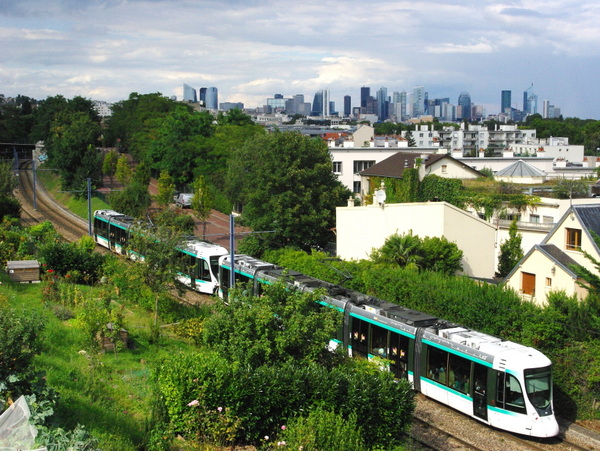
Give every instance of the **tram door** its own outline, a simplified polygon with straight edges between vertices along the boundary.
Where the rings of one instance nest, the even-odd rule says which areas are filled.
[[[473,412],[475,416],[487,421],[487,367],[478,364],[474,364],[473,381]]]

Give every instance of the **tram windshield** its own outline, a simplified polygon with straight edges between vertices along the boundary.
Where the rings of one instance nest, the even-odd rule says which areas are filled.
[[[526,369],[524,373],[525,377],[525,387],[529,399],[535,408],[539,410],[547,410],[549,408],[552,398],[552,388],[551,367],[543,367],[545,368]],[[549,415],[551,412],[547,411]]]

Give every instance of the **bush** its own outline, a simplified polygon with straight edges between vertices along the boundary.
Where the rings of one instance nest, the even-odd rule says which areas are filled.
[[[57,274],[62,276],[71,275],[74,283],[83,283],[92,284],[97,282],[101,276],[101,272],[104,261],[104,255],[94,252],[89,252],[84,245],[80,245],[60,242],[52,242],[43,246],[40,251],[40,259],[45,264],[45,268],[51,269]]]
[[[362,439],[361,428],[357,423],[357,418],[355,414],[351,414],[347,420],[340,415],[320,407],[316,407],[309,412],[308,416],[304,417],[300,416],[292,418],[287,425],[282,425],[282,431],[278,436],[276,440],[271,443],[269,448],[276,449],[284,445],[286,449],[309,451],[361,451],[367,449]]]

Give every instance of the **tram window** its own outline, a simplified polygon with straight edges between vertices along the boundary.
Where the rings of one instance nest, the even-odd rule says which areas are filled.
[[[367,355],[367,345],[369,325],[368,323],[357,318],[351,316],[351,341],[353,356],[358,358],[359,356],[366,357]]]
[[[462,393],[467,393],[469,389],[470,362],[465,359],[450,353],[449,357],[448,386]]]
[[[520,383],[513,375],[499,372],[497,375],[497,402],[498,406],[507,410],[519,413],[526,413],[524,397]]]
[[[390,335],[389,359],[391,360],[390,368],[394,375],[399,378],[404,378],[407,376],[408,362],[408,353],[409,341],[408,337],[391,332]]]
[[[208,264],[205,260],[201,259],[198,259],[199,273],[199,278],[204,281],[210,281],[211,277],[209,268]]]
[[[430,346],[428,347],[427,370],[427,374],[429,378],[438,382],[442,384],[447,385],[447,363],[448,353],[446,352]]]
[[[371,328],[371,344],[370,353],[375,356],[387,357],[387,345],[388,331],[378,326],[372,325]]]

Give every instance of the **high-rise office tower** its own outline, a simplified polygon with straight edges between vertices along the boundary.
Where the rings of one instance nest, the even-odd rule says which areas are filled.
[[[207,89],[206,87],[205,102],[206,108],[212,110],[218,110],[218,89],[215,87],[208,87]]]
[[[207,88],[205,87],[203,87],[199,89],[199,102],[203,105],[205,106],[206,104],[206,92]]]
[[[366,109],[370,95],[370,87],[361,87],[361,101],[360,106]]]
[[[351,96],[349,95],[345,95],[344,98],[344,117],[349,117],[351,113]]]
[[[501,93],[501,113],[505,113],[507,109],[511,109],[511,91],[509,90],[502,90]]]
[[[197,96],[196,89],[186,84],[183,84],[183,100],[185,101],[197,103]]]
[[[318,90],[315,94],[312,107],[312,111],[311,115],[316,116],[329,117],[330,113],[329,109],[330,107],[329,94],[329,90]]]
[[[458,105],[461,109],[461,120],[471,120],[471,98],[469,92],[461,92],[458,98]]]
[[[376,109],[377,107],[376,113],[380,121],[385,121],[388,117],[388,113],[389,99],[387,93],[387,88],[381,87],[376,94]]]
[[[413,89],[413,99],[412,116],[417,117],[421,116],[425,114],[425,90],[423,86],[419,86],[414,88]]]
[[[527,114],[536,114],[537,110],[538,96],[532,91],[533,83],[528,89],[524,91],[523,96],[523,112]]]

